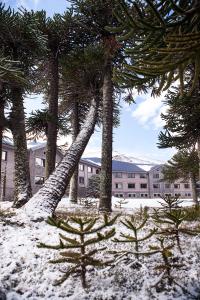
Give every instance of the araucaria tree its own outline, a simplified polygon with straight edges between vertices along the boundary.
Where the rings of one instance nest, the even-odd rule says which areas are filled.
[[[112,261],[104,261],[95,257],[95,255],[102,251],[106,249],[106,247],[102,248],[95,248],[91,249],[88,247],[93,246],[102,241],[109,239],[115,235],[115,229],[113,228],[103,233],[101,233],[102,230],[113,225],[114,225],[117,216],[110,220],[109,221],[108,216],[104,215],[104,220],[100,224],[96,225],[98,218],[73,217],[67,220],[59,220],[57,221],[49,217],[48,223],[53,226],[55,226],[60,229],[64,232],[72,235],[76,237],[69,237],[65,235],[60,233],[60,243],[57,245],[49,245],[42,243],[39,244],[39,247],[44,248],[60,250],[61,258],[49,261],[54,264],[69,263],[74,265],[66,271],[62,278],[56,281],[54,285],[58,285],[64,282],[70,275],[75,274],[79,274],[81,278],[82,285],[83,289],[87,287],[87,283],[86,276],[88,266],[98,267],[102,267],[108,265]],[[91,239],[88,237],[92,235]]]
[[[101,172],[100,195],[99,211],[111,211],[112,202],[111,204],[112,173],[112,147],[113,119],[114,97],[113,68],[115,64],[119,61],[120,54],[119,48],[121,47],[115,38],[115,34],[106,29],[106,26],[113,25],[117,21],[114,15],[114,9],[118,5],[118,1],[104,0],[97,1],[91,0],[82,0],[80,1],[75,0],[71,1],[74,5],[75,9],[80,15],[81,21],[84,27],[90,28],[91,32],[96,36],[96,41],[102,45],[104,51],[103,56],[103,85],[102,89],[103,93],[102,122],[102,135]]]
[[[63,56],[70,52],[72,45],[74,41],[73,20],[73,14],[70,9],[62,15],[56,14],[51,18],[46,16],[46,11],[40,11],[36,13],[37,17],[39,21],[39,28],[47,38],[47,54],[45,58],[40,66],[41,70],[43,69],[42,74],[45,76],[43,84],[44,84],[43,88],[45,92],[47,100],[49,117],[48,121],[47,132],[46,163],[46,179],[52,173],[55,167],[56,157],[57,140],[58,128],[58,114],[59,86],[60,68],[61,70],[60,61]]]
[[[14,206],[19,207],[28,201],[31,195],[31,191],[28,156],[25,129],[25,119],[24,114],[23,99],[26,91],[31,89],[36,59],[38,60],[45,47],[45,39],[37,27],[37,22],[34,13],[25,11],[20,12],[13,12],[10,8],[6,9],[1,4],[0,9],[0,16],[1,30],[0,34],[1,48],[1,53],[5,56],[9,56],[14,62],[13,66],[22,72],[25,79],[24,84],[17,82],[6,85],[7,93],[7,100],[10,100],[11,104],[11,112],[9,116],[9,128],[12,130],[15,152],[15,197]]]

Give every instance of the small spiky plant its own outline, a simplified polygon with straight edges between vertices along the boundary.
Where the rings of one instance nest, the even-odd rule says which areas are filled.
[[[163,201],[164,202],[159,202],[161,205],[161,209],[167,211],[169,211],[171,213],[173,209],[181,208],[180,207],[180,205],[183,201],[178,198],[181,196],[176,196],[166,195],[162,197],[161,197]]]
[[[166,245],[165,247],[164,242],[164,238],[158,238],[157,240],[159,243],[159,245],[150,245],[149,247],[150,251],[142,254],[145,255],[151,255],[155,254],[160,253],[160,254],[162,258],[163,264],[158,265],[155,269],[160,271],[162,272],[160,277],[156,284],[153,286],[155,287],[160,283],[166,278],[168,282],[169,285],[172,285],[173,281],[175,283],[174,279],[172,275],[172,269],[177,269],[182,267],[184,265],[180,264],[175,264],[171,262],[171,258],[173,257],[173,253],[172,250],[174,246],[174,244]]]
[[[100,218],[78,217],[70,217],[67,221],[63,220],[57,220],[53,218],[48,218],[48,224],[56,227],[67,233],[72,235],[78,237],[78,239],[63,235],[61,232],[59,235],[60,241],[58,245],[49,245],[41,243],[37,246],[41,248],[45,248],[54,249],[60,251],[61,258],[49,261],[54,264],[67,263],[74,265],[67,270],[62,278],[56,281],[53,285],[58,285],[62,283],[71,275],[75,273],[80,275],[83,288],[87,288],[86,277],[87,266],[91,266],[96,267],[105,266],[111,263],[111,261],[103,261],[100,259],[95,258],[95,253],[96,254],[106,249],[106,247],[102,248],[88,249],[88,247],[93,246],[98,243],[105,240],[109,239],[115,235],[115,227],[103,233],[99,232],[104,229],[113,225],[117,219],[118,215],[113,218],[109,220],[108,216],[105,213],[103,222],[99,225],[95,225]],[[97,234],[95,235],[97,236],[86,239],[87,235]]]
[[[117,202],[117,204],[115,204],[115,207],[121,209],[124,207],[122,206],[126,204],[129,202],[125,200],[127,199],[123,198],[119,198]]]
[[[185,226],[181,226],[183,222],[187,219],[187,213],[182,209],[175,209],[177,210],[173,210],[170,212],[166,211],[159,215],[159,211],[154,211],[154,215],[152,217],[157,225],[160,229],[157,234],[161,234],[165,236],[170,236],[175,237],[176,242],[179,250],[182,255],[183,253],[181,246],[180,238],[180,234],[194,235],[199,234],[200,231],[199,228],[193,228],[195,229],[188,228]]]
[[[120,236],[122,239],[115,238],[114,240],[115,242],[126,243],[133,243],[134,245],[135,255],[138,259],[139,255],[139,247],[140,243],[150,238],[157,230],[158,229],[151,229],[149,233],[145,236],[143,236],[139,237],[139,233],[144,227],[145,226],[148,219],[149,218],[144,218],[140,223],[138,222],[136,217],[132,216],[131,215],[130,219],[126,219],[125,217],[125,221],[121,221],[122,224],[134,234],[132,235],[130,234],[120,233]]]

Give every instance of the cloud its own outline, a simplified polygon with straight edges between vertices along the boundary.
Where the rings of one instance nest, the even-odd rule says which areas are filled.
[[[166,107],[163,103],[162,101],[164,98],[165,93],[164,92],[161,96],[154,98],[153,96],[152,98],[150,94],[144,95],[139,96],[141,97],[143,101],[138,104],[136,104],[135,109],[132,113],[132,117],[137,120],[140,124],[147,128],[148,128],[153,125],[156,129],[161,127],[163,126],[163,122],[160,117],[161,112],[165,112],[166,111]]]

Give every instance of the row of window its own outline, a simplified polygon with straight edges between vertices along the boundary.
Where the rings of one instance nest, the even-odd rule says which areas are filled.
[[[190,189],[190,184],[189,183],[185,183],[184,186],[185,189]],[[173,184],[174,189],[180,189],[180,184]],[[160,188],[160,184],[153,184],[153,188],[156,189]],[[165,188],[168,189],[172,187],[171,184],[165,184]]]
[[[79,169],[80,171],[84,171],[86,166],[87,168],[87,172],[90,173],[94,173],[95,168],[88,166],[82,165],[84,164],[79,164]],[[97,174],[99,174],[99,170],[97,168],[95,172]]]
[[[115,193],[115,195],[113,196],[120,198],[124,198],[124,194],[119,193]],[[148,197],[148,194],[146,193],[141,193],[139,197],[146,198]],[[128,195],[129,198],[135,198],[136,196],[136,194],[130,193]],[[137,196],[138,198],[138,195]]]
[[[123,183],[115,183],[115,188],[118,189],[123,189]],[[135,187],[135,183],[128,183],[128,188],[130,189],[134,189]],[[146,189],[147,188],[147,184],[145,183],[141,183],[140,186],[141,189]]]
[[[128,196],[128,198],[135,198],[139,196],[139,197],[143,198],[147,198],[148,196],[148,194],[146,193],[142,193],[138,195],[137,193],[137,195],[134,193],[129,193]],[[115,193],[114,197],[115,196],[116,197],[123,198],[125,197],[124,194],[120,193]],[[154,192],[153,197],[158,198],[159,198],[164,195],[162,195],[159,193],[155,193]],[[187,197],[191,197],[191,193],[185,193],[184,196]],[[177,196],[181,196],[181,194],[174,193],[176,194],[173,195]],[[172,194],[168,194],[167,193],[163,194],[166,196],[168,195],[172,196]]]
[[[113,177],[116,178],[122,178],[123,177],[123,173],[121,172],[115,172],[114,174],[113,172]],[[127,178],[135,178],[136,174],[134,173],[127,173]],[[137,175],[139,175],[139,178],[147,178],[147,174],[143,173]]]
[[[115,188],[118,189],[123,189],[123,183],[115,183]],[[128,189],[135,189],[135,183],[128,183]],[[147,188],[147,184],[143,183],[141,183],[140,186],[140,188],[145,189]],[[153,184],[153,188],[155,189],[159,189],[160,188],[160,184]],[[174,189],[180,189],[180,184],[175,184],[173,185]],[[190,184],[186,183],[184,185],[185,190],[186,189],[190,189]],[[169,184],[165,184],[165,188],[167,189],[171,188],[171,185]]]

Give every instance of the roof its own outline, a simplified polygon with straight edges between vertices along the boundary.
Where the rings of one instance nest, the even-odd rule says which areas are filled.
[[[125,162],[114,160],[112,162],[112,171],[115,172],[134,172],[132,173],[136,172],[140,173],[142,172],[146,172],[146,170],[138,166],[137,164],[133,163]],[[89,158],[84,158],[85,161],[92,162],[99,165],[100,167],[101,163],[101,158],[95,157],[91,157]]]
[[[34,151],[39,149],[47,147],[46,146],[46,142],[42,142],[30,141],[32,142],[28,142],[27,145],[27,149],[30,150]],[[4,138],[3,140],[3,144],[7,146],[11,146],[12,148],[14,147],[13,140],[9,138]],[[63,156],[62,152],[58,149],[57,150],[60,154],[63,158]]]
[[[90,166],[93,166],[99,168],[101,167],[101,164],[100,163],[96,163],[88,159],[82,158],[80,159],[80,163],[82,163],[86,164]]]
[[[46,147],[46,142],[39,142],[34,141],[27,143],[27,148],[33,150],[35,150]]]

